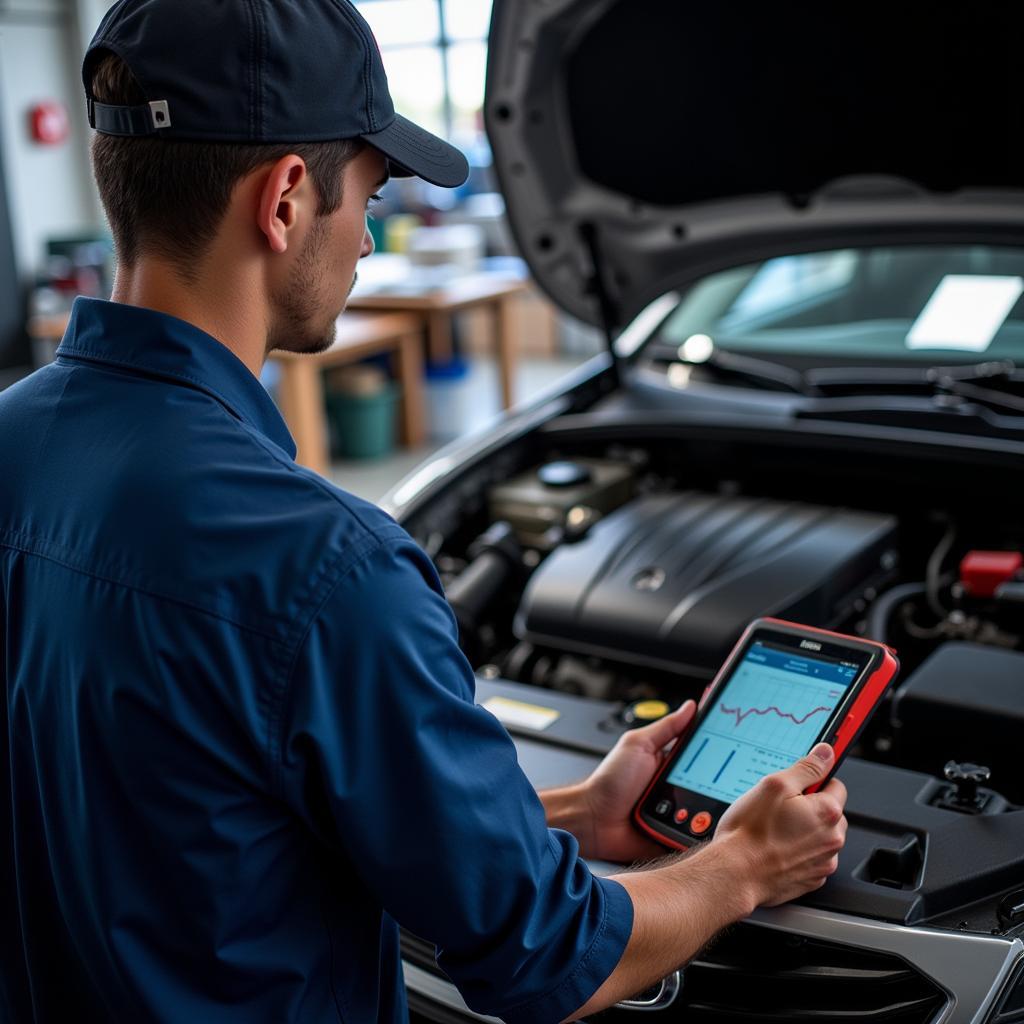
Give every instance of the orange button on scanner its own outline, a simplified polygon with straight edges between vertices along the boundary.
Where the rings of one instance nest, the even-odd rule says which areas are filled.
[[[713,819],[711,814],[705,811],[701,811],[694,816],[690,824],[690,831],[696,835],[700,835],[704,833],[711,827]]]
[[[681,824],[685,822],[689,816],[689,811],[685,808],[680,808],[675,812],[674,819],[677,824]]]

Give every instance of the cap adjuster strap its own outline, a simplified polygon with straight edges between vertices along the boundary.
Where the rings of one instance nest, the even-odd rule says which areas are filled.
[[[134,106],[119,106],[100,103],[90,98],[88,103],[89,121],[91,127],[103,133],[118,136],[128,136],[151,135],[172,125],[167,101],[156,101]]]

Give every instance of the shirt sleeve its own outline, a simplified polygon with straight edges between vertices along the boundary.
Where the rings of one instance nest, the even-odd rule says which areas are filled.
[[[385,542],[353,567],[337,583],[310,628],[292,672],[282,714],[280,781],[286,802],[351,862],[360,880],[397,922],[438,946],[438,962],[474,1010],[513,1022],[558,1022],[586,1002],[617,966],[631,933],[634,907],[621,885],[592,875],[568,832],[547,829],[542,805],[517,762],[515,747],[497,719],[473,703],[474,676],[457,643],[457,627],[431,563],[409,539]]]

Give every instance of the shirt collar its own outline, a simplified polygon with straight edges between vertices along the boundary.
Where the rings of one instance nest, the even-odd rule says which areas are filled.
[[[104,363],[173,381],[205,392],[222,404],[236,418],[253,427],[284,450],[294,460],[296,446],[279,411],[260,382],[242,362],[221,342],[188,322],[160,312],[125,304],[79,297],[74,304],[67,330],[56,356]]]

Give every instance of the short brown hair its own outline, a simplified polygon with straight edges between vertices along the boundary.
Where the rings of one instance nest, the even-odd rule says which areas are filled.
[[[226,212],[233,189],[241,179],[264,164],[273,163],[292,153],[303,158],[319,198],[319,215],[329,215],[341,207],[343,169],[366,145],[357,139],[297,145],[217,143],[171,140],[147,137],[118,137],[96,133],[92,146],[93,168],[100,194],[111,227],[119,260],[130,267],[143,255],[154,255],[169,261],[185,279],[194,279],[197,264],[208,249]],[[101,56],[92,76],[92,94],[97,102],[120,105],[142,104],[148,101],[128,66],[117,56],[109,52]]]

